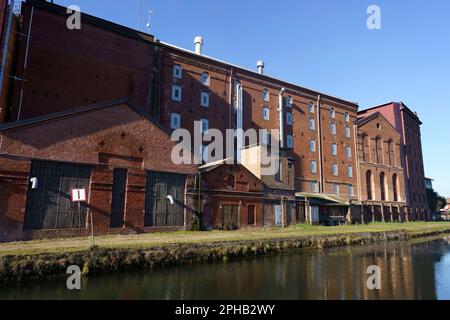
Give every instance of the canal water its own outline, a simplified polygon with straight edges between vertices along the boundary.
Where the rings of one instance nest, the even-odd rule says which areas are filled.
[[[411,243],[394,243],[313,251],[305,251],[300,253],[203,265],[173,267],[169,269],[90,277],[83,280],[81,291],[69,291],[66,286],[65,279],[25,283],[0,287],[0,299],[209,299],[273,299],[277,300],[320,299],[438,299],[450,300],[450,237],[431,241]],[[367,268],[375,264],[381,269],[381,290],[368,290],[367,285]]]

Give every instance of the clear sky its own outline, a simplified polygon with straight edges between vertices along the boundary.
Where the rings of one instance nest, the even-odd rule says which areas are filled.
[[[150,33],[163,41],[193,50],[193,37],[200,34],[205,39],[204,54],[252,69],[256,68],[256,61],[261,59],[266,62],[266,74],[359,103],[361,109],[391,101],[402,101],[418,114],[424,123],[422,129],[425,170],[427,176],[434,179],[435,189],[444,196],[450,197],[450,128],[448,115],[450,99],[450,0],[420,1],[416,0],[246,0],[142,0],[142,30],[147,32],[148,11],[152,10]],[[55,0],[55,3],[66,6],[76,4],[84,12],[134,28],[138,26],[139,0]],[[381,8],[382,30],[368,30],[366,22],[368,17],[367,8],[374,3]]]

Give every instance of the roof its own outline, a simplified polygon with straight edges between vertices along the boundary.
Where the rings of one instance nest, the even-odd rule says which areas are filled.
[[[312,204],[310,205],[325,206],[341,206],[346,207],[350,206],[350,203],[344,199],[336,195],[332,194],[307,193],[303,193],[299,192],[301,193],[296,193],[296,197],[299,198],[303,198],[307,200]]]
[[[214,169],[226,164],[228,164],[229,161],[233,161],[233,165],[234,163],[234,159],[232,158],[226,158],[228,159],[224,159],[206,164],[200,167],[199,168],[200,171],[204,171],[206,172],[214,170]]]
[[[400,135],[397,130],[392,124],[389,120],[387,120],[385,116],[381,113],[380,112],[376,112],[364,117],[360,117],[356,122],[357,126],[360,127],[361,127],[373,120],[379,117],[381,117],[392,129],[397,135]]]
[[[363,114],[369,111],[377,109],[390,105],[398,105],[400,106],[400,110],[404,110],[406,112],[421,125],[422,123],[420,119],[417,114],[418,113],[413,112],[405,103],[401,102],[389,102],[383,104],[368,108],[368,109],[361,110],[357,113],[359,114]]]
[[[66,110],[59,112],[46,114],[42,116],[33,117],[19,121],[2,124],[0,124],[0,132],[19,128],[37,124],[44,122],[73,116],[78,114],[95,111],[120,105],[126,105],[142,117],[153,123],[156,126],[170,136],[172,132],[167,128],[158,123],[152,118],[146,115],[138,108],[126,98],[121,98],[114,100],[108,101],[80,107]]]

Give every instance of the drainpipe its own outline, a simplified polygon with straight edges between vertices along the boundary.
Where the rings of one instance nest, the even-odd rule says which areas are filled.
[[[323,159],[322,142],[321,121],[321,97],[322,96],[318,95],[317,102],[317,126],[318,140],[319,160],[319,175],[320,179],[319,188],[320,193],[324,193],[324,189],[323,168]]]
[[[283,149],[285,145],[284,140],[285,140],[284,133],[284,113],[283,96],[286,90],[285,88],[281,88],[281,90],[279,94],[279,115],[280,135],[280,148]]]
[[[232,126],[232,104],[233,86],[233,81],[232,83],[233,75],[233,69],[232,67],[230,71],[229,82],[229,95],[228,99],[229,109],[229,126],[228,126],[231,130]]]
[[[3,54],[0,75],[0,97],[2,96],[3,92],[3,85],[5,74],[6,66],[7,54],[11,29],[13,12],[14,4],[14,0],[11,0],[10,4],[9,5],[9,11],[7,24],[7,28],[5,37],[5,41],[3,50]],[[2,118],[6,117],[6,105],[4,109],[5,110],[0,110],[0,122],[5,121],[7,120]],[[0,105],[0,109],[2,108]]]
[[[356,163],[356,169],[358,188],[358,199],[362,199],[362,193],[361,186],[362,180],[361,182],[360,165],[360,160],[358,154],[358,136],[357,127],[358,126],[354,125],[354,135],[355,139],[354,146],[354,155]]]
[[[34,7],[32,7],[31,10],[30,20],[29,25],[26,48],[24,66],[22,77],[21,93],[20,94],[19,106],[17,118],[17,121],[20,121],[21,111],[22,111],[23,97],[24,86],[26,70],[27,69],[29,50],[29,46],[31,35],[32,27],[34,12]]]

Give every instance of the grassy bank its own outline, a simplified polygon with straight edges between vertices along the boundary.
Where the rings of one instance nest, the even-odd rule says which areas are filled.
[[[152,268],[189,263],[202,263],[240,257],[249,257],[267,254],[273,254],[307,248],[320,248],[367,244],[382,241],[404,240],[446,233],[450,233],[450,223],[428,223],[384,224],[379,223],[361,226],[326,227],[301,225],[282,229],[277,228],[271,229],[244,230],[232,232],[185,232],[128,236],[96,237],[96,248],[91,248],[91,239],[85,238],[9,243],[0,245],[0,278],[4,281],[15,281],[27,278],[39,278],[64,274],[68,266],[75,265],[82,267],[85,273],[117,272],[127,270]]]

